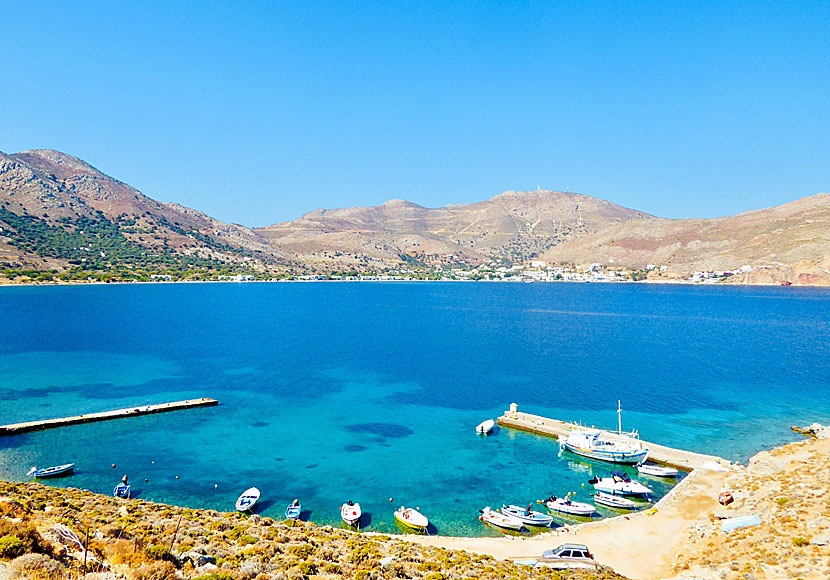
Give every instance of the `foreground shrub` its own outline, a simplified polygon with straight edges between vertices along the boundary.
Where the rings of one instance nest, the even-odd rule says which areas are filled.
[[[64,570],[64,566],[46,555],[33,553],[21,556],[12,561],[9,566],[9,580],[25,579],[28,580],[58,580],[62,578]]]

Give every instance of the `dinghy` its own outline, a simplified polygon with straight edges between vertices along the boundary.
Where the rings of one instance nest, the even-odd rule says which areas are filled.
[[[247,490],[240,495],[235,504],[236,510],[242,512],[247,511],[251,511],[254,506],[260,498],[260,491],[255,486]]]
[[[653,464],[639,464],[637,467],[639,473],[656,477],[664,477],[668,478],[675,477],[679,474],[676,468],[660,466]]]
[[[361,508],[359,503],[355,503],[350,500],[348,502],[343,504],[340,509],[341,519],[347,524],[351,526],[359,524],[362,513]]]
[[[517,530],[521,530],[524,526],[523,521],[515,517],[501,513],[495,510],[492,510],[489,506],[481,510],[480,520],[500,528]]]
[[[113,491],[113,496],[121,498],[130,498],[130,484],[124,483],[120,483],[116,485]]]
[[[32,468],[27,475],[32,475],[36,478],[45,478],[56,477],[72,473],[74,469],[74,463],[40,469],[33,467]]]
[[[549,510],[570,515],[581,516],[592,516],[597,510],[591,505],[586,503],[571,501],[569,497],[561,498],[557,498],[554,494],[547,499],[538,503],[544,503]]]
[[[300,503],[298,499],[295,499],[292,503],[288,505],[285,511],[285,515],[286,519],[293,520],[297,520],[301,514],[302,508]]]
[[[481,434],[489,434],[495,426],[495,421],[491,419],[488,419],[479,424],[476,428],[476,433]]]
[[[653,493],[651,489],[644,485],[636,481],[631,480],[625,472],[613,471],[611,476],[600,478],[596,476],[589,480],[588,483],[593,484],[595,491],[604,492],[612,495],[635,496],[647,496]]]
[[[428,520],[425,516],[415,509],[402,506],[393,513],[396,521],[405,526],[417,530],[426,530],[429,524]]]
[[[594,493],[594,501],[598,504],[619,509],[634,509],[638,507],[638,504],[632,500],[622,497],[601,492]]]
[[[553,519],[550,515],[544,514],[540,512],[530,510],[529,507],[525,508],[515,505],[506,505],[502,504],[501,513],[518,519],[525,524],[537,526],[548,526],[552,523]]]

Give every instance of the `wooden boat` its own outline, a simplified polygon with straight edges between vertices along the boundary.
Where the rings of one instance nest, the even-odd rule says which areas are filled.
[[[345,523],[351,526],[359,524],[362,513],[361,508],[359,503],[355,503],[350,500],[342,505],[340,510],[341,518]]]
[[[543,502],[549,510],[570,515],[581,516],[592,516],[596,511],[595,507],[589,504],[580,502],[572,501],[568,497],[562,498],[558,498],[553,495]]]
[[[121,498],[130,498],[130,484],[124,483],[120,483],[116,485],[113,491],[113,496]]]
[[[635,440],[625,441],[610,441],[600,438],[601,433],[597,430],[578,430],[570,432],[560,445],[564,449],[578,455],[592,459],[623,464],[637,464],[645,461],[650,451]]]
[[[614,471],[610,477],[600,478],[596,476],[589,480],[596,491],[603,492],[613,495],[634,496],[647,496],[653,493],[651,489],[644,485],[636,481],[631,480],[629,476],[624,472]]]
[[[298,499],[295,499],[292,503],[288,505],[285,511],[285,515],[286,519],[294,520],[298,519],[301,513],[302,509],[301,505]]]
[[[488,506],[481,510],[480,520],[500,528],[517,530],[521,530],[524,526],[524,522],[516,517],[504,514],[492,509]]]
[[[32,475],[36,478],[45,478],[56,477],[72,473],[74,469],[74,463],[40,469],[33,467],[28,474]]]
[[[429,524],[428,520],[425,516],[415,509],[402,506],[393,513],[396,521],[405,526],[417,530],[426,530]]]
[[[495,421],[491,419],[487,419],[481,423],[476,427],[476,433],[481,434],[489,434],[495,426]]]
[[[247,511],[251,511],[254,506],[260,498],[260,489],[253,487],[248,489],[240,495],[235,504],[236,510],[242,512]]]
[[[536,526],[548,526],[552,523],[553,519],[550,515],[535,511],[515,505],[505,505],[503,504],[501,508],[501,513],[518,519],[525,524]]]
[[[661,466],[653,464],[639,464],[637,467],[639,473],[656,477],[664,477],[669,478],[677,476],[678,472],[676,468]]]
[[[622,497],[601,492],[594,493],[594,501],[598,504],[619,509],[634,509],[638,507],[638,504],[632,500]]]

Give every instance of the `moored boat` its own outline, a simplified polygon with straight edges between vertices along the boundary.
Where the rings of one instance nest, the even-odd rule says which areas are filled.
[[[641,442],[633,439],[622,441],[612,441],[599,438],[602,433],[598,430],[573,430],[559,445],[564,449],[578,455],[592,459],[623,464],[635,464],[643,462],[647,459],[649,449],[642,446]]]
[[[476,428],[476,433],[481,434],[489,434],[495,426],[495,421],[492,419],[488,419],[480,423]]]
[[[417,530],[426,530],[429,524],[428,518],[415,509],[402,506],[397,510],[395,510],[394,515],[396,521],[405,526]]]
[[[251,511],[254,506],[260,498],[260,492],[256,486],[248,489],[240,495],[235,504],[236,510],[242,512],[247,511]]]
[[[360,504],[350,500],[343,504],[340,509],[341,519],[347,524],[351,526],[356,525],[359,523],[362,513]]]
[[[532,511],[529,506],[525,508],[515,505],[506,505],[502,504],[501,513],[518,519],[525,524],[536,526],[548,526],[552,523],[553,519],[550,515],[536,511]]]
[[[607,494],[608,493],[598,492],[594,494],[594,501],[598,504],[619,509],[634,509],[638,507],[638,504],[632,500],[620,496]]]
[[[558,498],[553,495],[543,502],[549,510],[570,515],[581,516],[591,516],[597,511],[592,505],[585,503],[572,501],[568,495],[564,498]]]
[[[36,478],[44,478],[57,477],[63,475],[67,475],[73,472],[74,468],[74,463],[71,463],[62,465],[39,469],[33,466],[28,475],[32,475]]]
[[[113,491],[113,496],[121,498],[129,498],[131,491],[130,492],[131,486],[127,483],[120,483],[116,485]]]
[[[285,511],[285,515],[286,519],[293,520],[297,520],[301,513],[302,507],[298,499],[294,499],[292,503],[288,505]]]
[[[653,464],[639,464],[637,467],[639,473],[656,477],[664,477],[668,478],[675,477],[679,474],[677,468],[661,466]]]
[[[631,480],[629,476],[623,472],[614,471],[610,477],[606,477],[600,478],[595,476],[587,482],[594,486],[595,491],[604,492],[612,495],[633,496],[647,496],[652,494],[653,490],[637,481]]]
[[[500,528],[517,530],[521,530],[524,526],[524,522],[517,518],[492,509],[487,505],[481,512],[480,520]]]

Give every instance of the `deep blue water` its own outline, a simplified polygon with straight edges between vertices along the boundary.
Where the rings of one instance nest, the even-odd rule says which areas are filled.
[[[254,484],[262,490],[261,512],[277,517],[294,496],[304,501],[304,517],[320,523],[338,523],[338,506],[348,498],[361,502],[372,530],[395,531],[391,508],[401,504],[420,506],[443,534],[484,534],[477,510],[574,491],[587,500],[582,483],[605,466],[560,456],[554,441],[504,429],[487,438],[475,436],[473,426],[517,401],[521,410],[608,427],[616,426],[616,400],[622,399],[624,428],[637,428],[645,439],[743,461],[759,450],[795,439],[788,426],[830,419],[830,291],[819,289],[583,284],[413,283],[302,283],[293,284],[187,284],[0,288],[0,424],[205,396],[221,400],[217,407],[84,425],[0,439],[0,477],[23,481],[29,468],[75,461],[77,475],[53,482],[108,493],[125,472],[142,498],[227,511],[242,490]],[[663,493],[669,486],[650,480]]]

